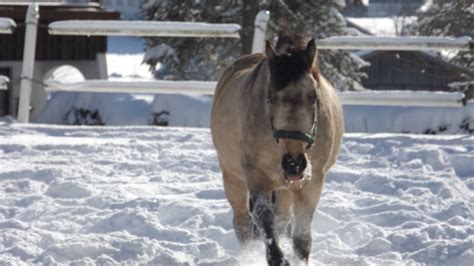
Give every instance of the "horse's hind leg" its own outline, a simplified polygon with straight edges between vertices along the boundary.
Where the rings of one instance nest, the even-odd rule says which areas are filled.
[[[223,174],[225,194],[233,210],[234,217],[233,222],[236,235],[240,243],[243,244],[254,238],[254,224],[251,217],[249,210],[249,195],[246,183],[243,181],[223,170]]]

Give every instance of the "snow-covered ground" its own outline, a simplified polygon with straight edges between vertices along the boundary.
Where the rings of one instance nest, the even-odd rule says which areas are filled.
[[[224,196],[219,168],[208,129],[145,127],[74,127],[43,125],[21,125],[4,120],[0,125],[0,264],[47,264],[55,262],[75,265],[117,263],[132,265],[140,263],[170,265],[211,265],[264,264],[264,248],[258,243],[249,250],[241,251],[233,232],[231,211]],[[454,265],[471,265],[474,260],[474,135],[440,136],[381,134],[346,134],[338,163],[329,173],[313,227],[313,245],[310,264],[382,265],[419,264]],[[283,240],[284,253],[293,256],[287,240]]]

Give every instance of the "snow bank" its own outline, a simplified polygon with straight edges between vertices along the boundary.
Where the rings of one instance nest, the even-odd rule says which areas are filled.
[[[88,110],[92,112],[97,111],[100,116],[102,121],[107,125],[147,125],[150,118],[150,104],[153,99],[154,95],[135,95],[124,93],[88,93],[66,92],[57,92],[53,93],[46,106],[34,123],[61,124],[69,124],[73,123],[71,115],[71,111],[78,110]]]
[[[244,250],[240,249],[233,231],[231,210],[225,198],[216,155],[212,145],[209,129],[197,129],[145,127],[73,127],[15,124],[5,119],[0,125],[0,264],[114,264],[264,265],[264,246],[256,243]],[[474,187],[474,136],[436,136],[347,134],[337,164],[328,175],[320,204],[313,225],[313,245],[310,264],[385,265],[425,264],[434,265],[471,265],[474,258],[474,202],[472,198]],[[283,252],[296,264],[289,241],[282,238]]]
[[[152,104],[151,109],[153,114],[163,114],[160,118],[168,122],[170,126],[193,127],[210,127],[210,119],[212,100],[212,96],[183,95],[161,94],[156,96]],[[163,112],[167,112],[169,114],[164,114]]]
[[[0,17],[0,34],[5,33],[3,34],[8,34],[12,33],[16,26],[16,24],[12,19],[8,18],[4,18]]]
[[[36,122],[43,123],[64,124],[67,112],[73,108],[78,109],[82,108],[92,110],[98,110],[106,125],[148,125],[159,113],[159,120],[165,122],[170,126],[193,127],[208,127],[210,123],[210,113],[212,102],[212,98],[208,96],[178,95],[167,94],[149,95],[120,94],[116,93],[78,93],[56,92],[49,101],[45,109]],[[355,105],[343,105],[346,132],[364,132],[425,133],[448,134],[462,134],[474,132],[474,101],[469,101],[465,107],[436,107],[365,106]]]
[[[149,69],[148,65],[142,63],[143,59],[143,53],[133,54],[135,53],[125,54],[111,54],[106,54],[108,78],[127,78],[148,79],[152,79],[153,76]]]
[[[373,133],[380,132],[413,133],[426,133],[457,134],[474,133],[474,101],[469,101],[465,107],[459,108],[455,107],[453,108],[447,107],[443,108],[423,107],[408,107],[386,106],[356,106],[344,105],[345,126],[347,132],[369,132]]]
[[[6,90],[7,88],[8,83],[10,82],[8,77],[0,75],[0,90]]]

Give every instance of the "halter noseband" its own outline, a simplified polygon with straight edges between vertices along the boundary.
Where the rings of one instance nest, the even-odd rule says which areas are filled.
[[[315,118],[310,133],[306,133],[301,131],[294,131],[280,130],[276,130],[273,126],[273,124],[270,120],[270,122],[272,129],[273,137],[278,144],[279,140],[280,139],[287,139],[298,140],[303,141],[307,143],[307,145],[306,149],[309,149],[313,147],[315,140],[315,139],[317,132],[317,119],[319,108],[319,101],[317,97],[316,99]]]

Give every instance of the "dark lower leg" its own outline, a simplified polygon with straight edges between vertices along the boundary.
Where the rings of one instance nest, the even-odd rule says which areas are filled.
[[[287,261],[284,259],[284,255],[279,247],[274,234],[274,221],[275,217],[268,198],[263,192],[256,194],[253,198],[253,210],[252,215],[255,223],[260,230],[265,242],[267,259],[269,265],[289,265]]]

